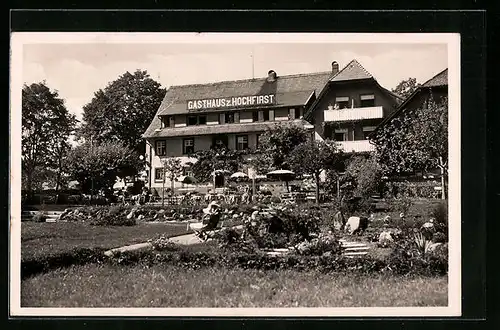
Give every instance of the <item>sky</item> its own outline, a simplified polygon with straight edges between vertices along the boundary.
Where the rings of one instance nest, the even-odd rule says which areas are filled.
[[[28,43],[23,45],[23,83],[29,84],[45,80],[50,89],[57,90],[69,110],[81,119],[83,105],[90,102],[95,92],[101,89],[127,71],[145,70],[164,87],[197,83],[209,83],[217,81],[265,77],[271,68],[281,75],[327,71],[331,70],[331,62],[337,61],[341,69],[354,58],[376,78],[381,85],[389,89],[393,88],[402,80],[413,76],[421,84],[448,67],[448,52],[446,43],[411,44],[399,43],[341,43],[337,42],[305,44],[300,42],[280,43],[188,43],[184,42],[142,43],[123,42],[119,43],[98,41],[89,43]]]

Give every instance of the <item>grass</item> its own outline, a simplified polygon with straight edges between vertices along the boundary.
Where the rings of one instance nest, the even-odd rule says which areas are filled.
[[[172,236],[188,233],[186,224],[151,223],[141,223],[135,226],[94,226],[83,223],[69,222],[45,223],[23,222],[21,226],[21,257],[23,261],[36,259],[44,256],[67,252],[80,248],[103,248],[105,249],[118,247],[126,245],[144,242],[161,234]]]
[[[309,272],[281,271],[266,271],[212,268],[190,270],[163,265],[146,268],[138,266],[88,265],[60,269],[30,278],[21,282],[21,306],[26,307],[271,307],[364,307],[447,306],[447,277],[429,278],[411,278],[358,275],[324,274]]]

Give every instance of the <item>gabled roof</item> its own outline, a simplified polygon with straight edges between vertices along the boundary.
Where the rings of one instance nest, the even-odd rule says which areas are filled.
[[[329,80],[333,82],[352,80],[365,79],[369,79],[374,77],[355,59],[354,59],[349,63],[333,77]]]
[[[372,136],[377,130],[395,117],[399,115],[406,107],[408,103],[424,90],[426,90],[438,87],[448,87],[448,77],[447,75],[448,71],[448,67],[442,71],[430,79],[420,86],[416,88],[412,94],[407,98],[404,101],[392,114],[384,119],[369,136]]]
[[[446,86],[448,85],[448,70],[446,67],[446,69],[442,71],[430,79],[421,86],[426,87]]]
[[[280,76],[273,82],[268,82],[267,78],[262,78],[239,80],[226,81],[204,84],[196,84],[176,86],[172,86],[168,89],[164,98],[155,116],[147,130],[143,135],[145,137],[151,137],[155,136],[154,131],[161,127],[161,121],[157,116],[171,114],[188,114],[187,101],[189,100],[232,97],[237,96],[244,96],[264,94],[276,94],[276,98],[277,104],[273,106],[297,106],[304,105],[309,99],[313,93],[318,94],[328,82],[332,75],[330,71],[313,73]],[[204,112],[216,111],[220,110],[208,110]]]
[[[384,92],[392,99],[394,100],[395,105],[399,104],[403,99],[402,97],[388,90],[379,84],[376,80],[371,73],[370,73],[355,59],[350,62],[341,70],[329,80],[329,84],[327,84],[319,94],[314,102],[304,115],[304,118],[309,119],[313,112],[317,104],[321,101],[322,97],[328,89],[330,84],[333,84],[337,82],[341,82],[363,80],[371,80]]]

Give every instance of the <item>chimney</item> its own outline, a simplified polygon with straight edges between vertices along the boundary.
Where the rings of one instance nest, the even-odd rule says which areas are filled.
[[[335,61],[333,61],[332,64],[332,75],[336,75],[339,71],[339,64]]]
[[[273,82],[277,79],[277,75],[275,71],[274,70],[270,70],[268,73],[268,76],[267,81],[269,82]]]

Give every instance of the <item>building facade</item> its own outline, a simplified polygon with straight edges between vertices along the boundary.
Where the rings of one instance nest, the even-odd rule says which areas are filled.
[[[190,156],[195,152],[223,145],[232,150],[257,149],[260,135],[275,125],[295,125],[313,130],[313,126],[303,119],[304,114],[315,101],[318,94],[332,76],[332,72],[279,76],[272,69],[266,78],[218,82],[219,83],[176,86],[170,87],[154,119],[143,136],[147,140],[146,156],[149,164],[148,183],[150,187],[161,187],[163,183],[162,159],[168,157],[177,157],[186,165],[187,175],[189,171],[187,164],[197,160]],[[175,186],[181,185],[175,182]]]
[[[366,137],[382,120],[393,113],[401,99],[378,84],[374,77],[363,68],[357,61],[353,60],[340,71],[338,62],[333,62],[329,71],[306,74],[280,76],[271,69],[265,78],[217,82],[218,83],[172,86],[168,89],[155,117],[143,136],[147,142],[146,154],[149,165],[147,182],[150,187],[161,187],[163,183],[163,170],[162,159],[169,157],[178,157],[186,167],[185,175],[189,175],[188,164],[196,161],[191,155],[196,152],[223,145],[232,150],[254,149],[258,147],[259,135],[275,125],[297,125],[311,130],[312,137],[318,139],[336,139],[345,152],[368,152],[373,149]],[[166,185],[171,186],[167,179]]]
[[[333,139],[339,142],[340,149],[348,153],[370,152],[374,150],[374,146],[369,143],[368,136],[383,120],[391,115],[402,101],[401,97],[382,87],[370,73],[357,61],[353,60],[340,71],[335,61],[332,65],[333,76],[304,117],[314,125],[317,139]]]

